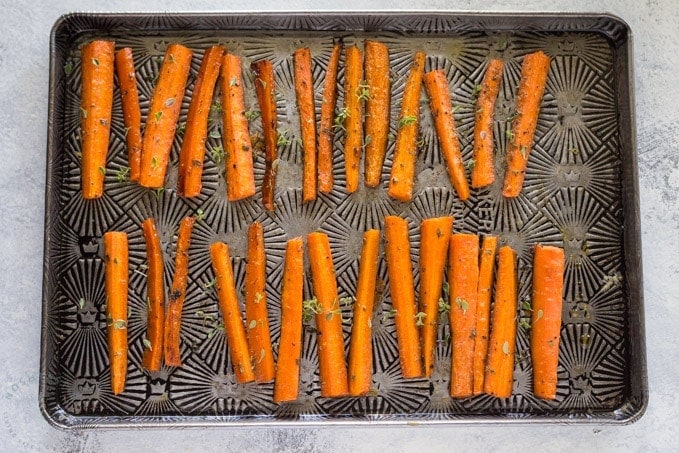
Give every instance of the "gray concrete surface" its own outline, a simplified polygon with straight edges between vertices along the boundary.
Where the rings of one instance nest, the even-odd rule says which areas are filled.
[[[516,451],[676,451],[679,447],[679,436],[675,421],[679,415],[679,393],[675,391],[679,369],[679,349],[677,341],[679,274],[679,127],[676,117],[679,94],[679,4],[674,0],[539,0],[457,1],[435,0],[399,0],[324,2],[308,0],[272,1],[232,1],[180,0],[110,1],[98,4],[81,0],[63,0],[54,4],[1,0],[2,30],[0,39],[0,250],[0,451],[306,451]],[[264,9],[268,10],[381,9],[424,9],[522,11],[589,11],[614,13],[628,22],[633,30],[638,149],[640,173],[644,276],[650,394],[650,403],[646,416],[631,426],[483,426],[364,428],[145,430],[62,432],[47,425],[37,408],[43,240],[43,223],[49,29],[60,14],[71,11],[94,10],[103,7],[110,11],[191,10],[203,11]]]

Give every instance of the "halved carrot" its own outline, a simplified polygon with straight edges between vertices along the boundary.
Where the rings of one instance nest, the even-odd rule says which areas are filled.
[[[109,143],[113,98],[114,74],[114,42],[108,41],[92,41],[83,47],[81,52],[82,78],[81,111],[82,163],[81,185],[83,199],[90,199],[100,198],[103,194],[103,187],[106,170],[106,159]]]
[[[518,197],[522,189],[528,159],[533,143],[534,134],[536,129],[539,111],[547,80],[551,60],[545,53],[539,51],[525,56],[522,65],[521,79],[517,96],[516,107],[516,117],[512,124],[512,132],[507,151],[507,168],[504,175],[503,196],[508,197]]]
[[[188,216],[183,218],[180,224],[176,248],[175,267],[165,319],[164,334],[164,359],[166,365],[178,367],[182,365],[180,349],[180,342],[181,320],[183,305],[185,299],[188,280],[188,275],[189,251],[191,235],[196,218],[192,216]]]
[[[142,148],[141,121],[141,116],[135,67],[131,48],[126,47],[117,51],[115,55],[115,64],[121,96],[121,101],[126,142],[128,154],[129,175],[130,181],[138,181],[140,174],[140,164]]]
[[[346,114],[344,121],[344,127],[346,131],[344,152],[345,164],[346,189],[350,194],[358,189],[359,177],[359,168],[363,144],[363,102],[364,96],[360,86],[363,79],[363,52],[354,45],[346,49],[345,67],[344,106]]]
[[[446,162],[448,173],[452,184],[460,200],[464,201],[469,198],[470,192],[465,172],[465,167],[462,160],[461,147],[456,130],[450,92],[444,70],[435,70],[424,74],[423,78],[429,97],[430,107],[439,141],[439,147]]]
[[[142,222],[142,229],[146,244],[147,266],[147,330],[142,361],[142,366],[150,371],[159,371],[162,364],[163,357],[165,295],[164,286],[164,264],[160,241],[153,218],[148,218]]]
[[[275,93],[275,84],[273,66],[271,60],[261,60],[256,62],[251,62],[251,69],[254,74],[255,80],[254,84],[261,112],[261,117],[264,140],[265,154],[265,170],[262,185],[262,203],[265,208],[270,211],[274,211],[274,194],[276,183],[278,153],[277,148],[278,132]]]
[[[452,334],[452,360],[450,384],[450,395],[454,398],[466,398],[473,395],[473,366],[477,304],[477,292],[479,268],[478,264],[479,256],[479,239],[477,235],[473,234],[456,233],[451,236],[449,248],[449,266],[450,310],[449,315]]]
[[[420,333],[421,338],[424,372],[426,377],[430,377],[434,367],[434,356],[436,345],[437,324],[439,305],[444,277],[449,243],[453,225],[453,216],[448,216],[429,218],[422,221],[420,232],[420,260],[419,264],[420,278],[420,289],[419,294],[420,312],[425,313]]]
[[[105,252],[105,280],[108,352],[109,357],[112,391],[114,395],[124,392],[127,370],[128,340],[127,320],[128,304],[128,280],[129,276],[128,255],[128,243],[127,234],[123,232],[111,232],[104,233],[103,239]]]
[[[495,236],[485,236],[482,242],[479,263],[479,275],[477,295],[477,313],[473,368],[474,370],[474,396],[483,393],[486,360],[488,349],[490,323],[491,291],[493,287],[493,283],[496,251],[498,238]]]
[[[344,349],[342,326],[342,318],[332,257],[328,237],[325,233],[313,232],[307,236],[308,251],[314,294],[321,309],[316,315],[316,324],[318,331],[318,350],[321,391],[321,397],[336,397],[348,395],[347,370]]]
[[[557,376],[563,295],[565,257],[563,249],[556,247],[537,244],[535,248],[533,271],[533,279],[531,345],[531,355],[533,367],[534,393],[539,398],[550,400],[556,399]]]
[[[366,394],[370,388],[372,377],[372,346],[371,335],[372,329],[371,324],[375,294],[380,236],[379,230],[372,229],[365,232],[363,238],[363,246],[360,259],[358,278],[349,353],[349,393],[353,396],[358,396]]]
[[[254,367],[255,379],[258,383],[267,382],[275,378],[275,366],[270,337],[267,306],[267,300],[265,288],[266,282],[266,258],[262,225],[256,221],[250,225],[248,232],[248,247],[245,280],[245,304],[247,333],[250,356]]]
[[[177,191],[179,195],[187,198],[196,197],[201,193],[203,165],[205,153],[205,143],[207,138],[208,118],[211,108],[215,86],[226,49],[221,46],[213,46],[205,51],[193,88],[193,93],[189,107],[186,125],[179,157],[179,167],[177,183]]]
[[[385,216],[386,256],[391,299],[393,308],[396,312],[394,316],[401,369],[404,378],[415,378],[423,376],[422,357],[418,331],[416,323],[416,307],[413,272],[410,257],[410,247],[407,220],[396,216]]]
[[[277,403],[296,400],[298,396],[300,361],[302,349],[303,290],[304,280],[304,254],[303,241],[300,236],[287,241],[281,293],[281,330],[274,388],[273,401]]]
[[[302,197],[304,203],[315,200],[317,193],[317,175],[316,136],[314,90],[312,75],[312,62],[309,48],[300,48],[295,51],[293,56],[294,70],[294,79],[303,153]]]
[[[365,184],[369,187],[377,187],[381,179],[383,163],[385,158],[389,131],[390,107],[391,96],[390,90],[391,86],[390,77],[389,51],[386,45],[377,41],[366,40],[364,45],[365,55],[365,75],[366,83],[369,94],[366,101],[365,130]]]
[[[318,138],[318,154],[317,158],[318,174],[318,191],[325,193],[329,193],[332,189],[334,181],[333,176],[333,154],[334,122],[337,99],[337,82],[339,63],[342,46],[341,41],[335,42],[326,68]]]
[[[242,62],[239,56],[226,53],[224,57],[221,69],[221,88],[223,112],[224,130],[227,142],[227,153],[225,161],[227,186],[227,196],[229,201],[236,201],[253,196],[256,191],[255,187],[252,146],[249,132],[248,121],[245,115],[244,90],[242,76]]]
[[[501,398],[508,398],[512,394],[515,345],[517,302],[516,252],[508,246],[504,246],[499,249],[498,256],[498,265],[495,298],[492,315],[491,329],[484,383],[484,391],[489,394]]]
[[[426,56],[424,52],[417,52],[414,56],[412,65],[408,79],[406,83],[403,96],[393,159],[388,190],[388,194],[393,198],[400,201],[406,202],[411,200],[414,184],[415,163],[417,154],[417,139],[419,127],[419,104],[425,60]]]
[[[211,260],[216,280],[215,284],[230,355],[237,383],[253,382],[255,377],[249,353],[246,334],[240,311],[228,245],[222,242],[217,242],[210,245]]]
[[[192,58],[192,51],[180,44],[174,43],[167,46],[158,81],[153,93],[144,131],[141,161],[141,171],[139,182],[141,186],[151,188],[158,188],[163,186],[182,102]]]
[[[493,127],[495,103],[498,95],[501,82],[504,63],[499,59],[490,59],[480,89],[477,100],[475,116],[473,153],[474,165],[471,172],[471,187],[476,188],[484,187],[493,183],[495,179],[494,164],[494,150]]]

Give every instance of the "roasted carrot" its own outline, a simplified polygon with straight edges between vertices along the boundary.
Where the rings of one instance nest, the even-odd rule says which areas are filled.
[[[212,264],[216,280],[215,286],[224,324],[224,329],[227,340],[229,351],[237,382],[241,383],[252,382],[255,378],[249,352],[246,334],[239,306],[234,277],[228,245],[222,242],[217,242],[210,245],[210,252]]]
[[[377,187],[381,181],[382,169],[386,153],[389,129],[390,109],[390,90],[391,86],[390,79],[389,51],[385,44],[376,41],[366,40],[364,45],[365,55],[365,73],[366,83],[369,94],[366,101],[365,134],[365,185],[371,187]]]
[[[359,168],[363,144],[363,101],[366,95],[361,85],[363,78],[363,52],[354,45],[346,49],[345,67],[344,106],[345,112],[344,127],[346,131],[344,152],[345,164],[346,189],[350,194],[358,189],[359,177]]]
[[[140,174],[140,164],[142,148],[141,121],[141,113],[138,92],[136,74],[132,52],[132,48],[126,47],[117,51],[115,55],[115,64],[121,96],[121,101],[126,142],[128,154],[129,175],[130,181],[138,181]]]
[[[225,53],[221,70],[221,88],[223,111],[223,118],[227,142],[226,170],[227,188],[227,196],[229,201],[236,201],[255,195],[255,186],[252,149],[244,100],[244,88],[242,78],[242,64],[240,56]]]
[[[363,246],[360,259],[359,270],[350,343],[349,356],[349,393],[353,396],[365,395],[369,390],[372,378],[372,359],[371,322],[373,311],[377,273],[380,234],[379,230],[372,229],[365,232],[363,238]]]
[[[176,249],[175,266],[170,295],[165,317],[164,336],[164,359],[166,365],[178,367],[182,365],[180,349],[180,342],[181,320],[183,305],[185,299],[188,280],[188,276],[189,250],[192,231],[196,218],[192,216],[188,216],[183,218],[180,224]]]
[[[125,232],[106,232],[103,237],[105,252],[105,283],[108,347],[112,392],[116,395],[124,391],[127,369],[128,341],[127,319],[128,305],[128,279],[129,275],[128,260],[128,240]]]
[[[545,53],[539,51],[525,56],[522,65],[522,69],[516,104],[516,116],[513,122],[507,152],[507,168],[505,172],[503,190],[503,197],[518,197],[522,189],[527,164],[527,160],[532,148],[534,135],[536,129],[539,111],[547,80],[551,60]]]
[[[437,322],[439,305],[444,277],[448,247],[453,225],[453,217],[449,216],[434,218],[429,218],[422,221],[420,232],[420,260],[419,264],[420,280],[420,289],[419,294],[420,312],[424,313],[420,334],[421,338],[424,372],[425,377],[430,377],[434,366],[434,356],[436,345]]]
[[[316,316],[316,324],[318,331],[318,351],[321,387],[321,397],[336,397],[348,395],[347,370],[344,349],[342,326],[342,318],[338,296],[334,267],[328,237],[325,233],[313,232],[307,236],[308,251],[314,294],[318,302],[320,309]]]
[[[268,322],[267,300],[265,288],[266,282],[266,258],[262,225],[256,221],[250,225],[248,232],[248,248],[245,281],[245,304],[247,333],[250,355],[254,368],[256,382],[261,383],[271,381],[275,375],[275,368]]]
[[[473,152],[474,165],[471,171],[471,187],[476,188],[484,187],[493,183],[495,179],[494,164],[494,150],[493,127],[495,103],[498,95],[501,82],[504,63],[499,59],[490,59],[478,95],[475,114]]]
[[[276,182],[278,153],[277,148],[278,132],[275,93],[275,84],[273,66],[271,60],[261,60],[256,62],[251,63],[251,69],[254,74],[255,80],[254,84],[261,112],[261,117],[264,140],[265,154],[265,171],[262,183],[262,203],[265,208],[270,211],[274,211],[274,194]]]
[[[400,201],[406,202],[411,200],[414,184],[415,163],[417,154],[417,139],[419,128],[419,104],[423,74],[426,55],[422,52],[417,52],[414,56],[412,66],[405,87],[401,107],[401,112],[399,117],[397,134],[388,190],[388,194],[393,198]]]
[[[473,368],[474,372],[474,395],[482,394],[484,386],[485,367],[488,349],[490,318],[491,296],[491,292],[493,285],[495,258],[498,238],[495,236],[485,236],[482,242],[479,263],[479,275],[477,295],[477,313]]]
[[[416,307],[413,272],[410,257],[410,246],[408,232],[408,224],[406,220],[397,216],[385,216],[386,256],[391,299],[393,308],[396,312],[394,316],[401,369],[404,378],[415,378],[423,376],[422,356],[416,320]]]
[[[334,43],[325,74],[320,123],[319,127],[317,164],[318,168],[318,192],[329,193],[332,189],[334,181],[333,174],[333,148],[335,112],[337,100],[337,83],[339,63],[342,46],[341,40]]]
[[[534,392],[537,397],[544,399],[552,400],[556,398],[557,374],[562,308],[562,300],[565,258],[563,249],[551,246],[536,245],[535,249],[533,271],[531,353],[533,368]]]
[[[492,317],[491,328],[484,383],[484,391],[489,394],[501,398],[508,398],[512,392],[514,363],[516,325],[517,295],[516,253],[508,246],[504,246],[499,249],[496,289]]]
[[[315,200],[317,193],[317,174],[316,135],[314,93],[314,89],[312,77],[312,60],[309,48],[300,48],[295,51],[293,56],[294,68],[294,80],[303,152],[303,162],[302,191],[303,203]]]
[[[439,142],[439,147],[446,162],[448,173],[452,184],[460,200],[464,201],[469,198],[470,192],[465,172],[465,167],[462,160],[461,147],[456,130],[450,92],[444,70],[435,70],[424,74],[423,78],[425,86],[429,96],[430,106]]]
[[[82,164],[81,185],[83,198],[88,199],[100,198],[103,194],[103,187],[106,170],[106,159],[109,143],[113,98],[114,72],[114,42],[104,41],[93,41],[82,47],[82,79],[81,110]]]
[[[153,218],[148,218],[142,222],[142,229],[146,244],[147,266],[147,330],[142,361],[142,366],[150,371],[159,371],[162,364],[163,357],[165,295],[164,286],[164,264],[160,241]]]
[[[158,188],[163,186],[182,102],[190,67],[193,52],[181,44],[174,43],[167,46],[158,81],[153,93],[144,131],[141,160],[141,172],[139,182],[141,186],[151,188]]]
[[[303,241],[301,237],[291,239],[287,242],[281,294],[281,330],[275,379],[273,401],[277,403],[296,400],[298,395],[300,365],[299,365],[302,349],[303,290],[304,282],[304,254]]]
[[[457,233],[450,236],[449,253],[449,268],[450,308],[449,315],[452,334],[452,360],[450,384],[450,395],[454,398],[465,398],[473,395],[473,365],[476,323],[479,247],[478,235],[472,234]]]
[[[211,108],[214,91],[225,51],[223,46],[213,46],[205,51],[193,88],[193,93],[189,107],[186,125],[179,157],[179,167],[177,183],[177,191],[179,195],[188,198],[195,197],[200,194],[202,186],[202,174],[205,151],[205,143],[207,138],[208,118]]]

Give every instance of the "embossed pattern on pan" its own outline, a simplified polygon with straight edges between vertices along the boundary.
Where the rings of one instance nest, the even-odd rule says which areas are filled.
[[[566,421],[631,422],[642,414],[647,400],[640,277],[636,172],[630,103],[627,28],[615,18],[595,16],[389,15],[83,15],[66,16],[54,27],[52,47],[40,405],[49,422],[61,427],[270,423],[274,424],[355,422]],[[520,303],[530,297],[532,246],[537,242],[565,247],[566,263],[563,318],[556,401],[546,402],[533,397],[528,329],[518,326],[513,395],[505,400],[483,395],[459,401],[449,397],[450,354],[448,317],[441,315],[434,371],[430,379],[402,379],[384,256],[380,256],[378,294],[372,319],[374,376],[368,397],[332,399],[320,398],[315,323],[304,326],[299,401],[277,405],[272,402],[273,384],[236,384],[214,292],[208,245],[218,240],[229,243],[238,291],[243,288],[248,227],[253,220],[262,221],[267,249],[267,298],[274,345],[280,336],[280,293],[285,240],[319,230],[329,235],[341,298],[355,293],[363,230],[382,227],[386,214],[408,218],[416,286],[420,220],[431,216],[454,215],[454,231],[495,235],[518,252]],[[423,89],[414,196],[410,203],[395,202],[385,193],[394,145],[390,139],[381,187],[344,191],[343,132],[336,133],[334,151],[334,190],[307,204],[301,204],[302,157],[291,54],[302,45],[311,48],[317,117],[320,111],[324,71],[335,38],[361,46],[365,38],[378,39],[390,48],[393,108],[389,128],[394,135],[405,81],[414,50],[427,53],[426,69],[443,69],[449,82],[465,162],[471,161],[475,92],[490,58],[503,58],[505,69],[495,113],[496,171],[502,176],[505,146],[518,85],[522,55],[540,49],[553,58],[522,194],[513,200],[501,196],[502,177],[461,203],[450,184]],[[143,122],[167,43],[180,42],[195,52],[188,86],[182,103],[180,123],[185,121],[195,79],[204,50],[217,43],[243,58],[246,109],[258,110],[249,62],[264,58],[273,60],[279,130],[283,134],[273,212],[262,209],[260,195],[238,202],[227,201],[221,148],[221,112],[211,112],[201,196],[188,200],[175,195],[181,134],[175,140],[164,191],[149,191],[118,177],[127,162],[120,98],[116,88],[104,197],[91,202],[80,195],[80,45],[93,37],[115,39],[117,47],[130,46],[135,57]],[[171,282],[178,225],[182,217],[200,210],[205,216],[194,227],[190,251],[190,278],[182,320],[181,341],[183,366],[149,373],[140,368],[146,317],[145,249],[140,223],[149,215],[155,218],[164,255],[166,288]],[[102,234],[113,229],[128,232],[130,249],[129,370],[124,394],[112,395],[107,357]],[[346,347],[350,332],[351,306],[342,306]],[[260,184],[264,173],[264,155],[255,155],[255,179]],[[338,106],[343,105],[343,72],[340,68]],[[258,118],[250,123],[252,134],[262,133]],[[525,307],[518,312],[518,320],[531,318]],[[310,273],[306,273],[305,296],[310,296]]]

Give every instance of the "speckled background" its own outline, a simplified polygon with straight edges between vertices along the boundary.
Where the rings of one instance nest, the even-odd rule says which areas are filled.
[[[635,424],[626,427],[592,425],[518,426],[485,426],[370,428],[241,429],[117,431],[61,432],[49,426],[39,412],[37,399],[41,300],[43,223],[49,30],[59,15],[71,11],[92,10],[92,4],[84,1],[63,1],[57,6],[34,6],[22,0],[2,3],[4,32],[0,39],[0,123],[5,131],[0,136],[0,200],[3,256],[0,283],[0,447],[5,451],[222,451],[226,448],[238,451],[439,451],[451,449],[512,451],[520,449],[602,451],[672,451],[679,443],[679,436],[674,428],[679,411],[674,386],[678,372],[676,333],[679,311],[673,306],[678,288],[679,224],[679,156],[674,149],[678,143],[679,129],[671,114],[679,103],[679,45],[679,5],[671,0],[623,1],[600,1],[596,6],[587,1],[534,1],[527,10],[525,0],[494,1],[493,11],[604,11],[618,15],[630,24],[633,31],[638,153],[639,159],[647,343],[649,367],[650,404],[646,415]],[[224,10],[227,4],[207,1],[149,1],[141,2],[108,1],[106,7],[108,11],[197,10]],[[477,10],[488,8],[488,2],[474,1],[453,2],[425,0],[416,5],[406,1],[393,0],[372,3],[371,9],[424,9]],[[307,1],[257,2],[233,1],[227,5],[231,10],[269,9],[305,10],[336,9],[340,4]],[[341,3],[342,10],[365,10],[365,2],[348,0]]]

